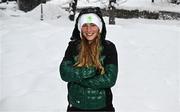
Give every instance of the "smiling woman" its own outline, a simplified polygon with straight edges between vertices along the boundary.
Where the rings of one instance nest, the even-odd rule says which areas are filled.
[[[106,28],[105,23],[102,17],[102,14],[99,7],[92,8],[94,7],[90,7],[82,10],[76,20],[75,28],[74,28],[71,40],[67,49],[66,50],[65,55],[60,65],[60,73],[62,80],[68,82],[68,100],[69,104],[66,112],[77,111],[93,111],[114,112],[115,110],[112,103],[112,98],[113,96],[111,91],[111,87],[115,85],[116,79],[117,79],[118,67],[117,53],[115,45],[111,42],[105,39],[106,35]]]

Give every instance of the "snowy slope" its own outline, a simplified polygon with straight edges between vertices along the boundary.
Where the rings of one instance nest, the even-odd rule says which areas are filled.
[[[0,52],[1,56],[0,71],[0,112],[65,112],[67,105],[67,94],[66,83],[61,80],[60,78],[58,69],[71,35],[74,24],[75,23],[68,20],[67,12],[63,11],[56,3],[51,1],[51,3],[44,4],[44,21],[40,21],[40,5],[31,12],[26,13],[16,10],[11,6],[5,10],[0,10]],[[115,43],[118,53],[119,73],[117,82],[113,88],[114,97],[113,101],[116,108],[117,112],[180,112],[180,87],[179,83],[180,79],[179,57],[180,41],[180,21],[144,20],[146,19],[116,19],[116,25],[108,25],[108,18],[104,18],[107,24],[107,38]]]

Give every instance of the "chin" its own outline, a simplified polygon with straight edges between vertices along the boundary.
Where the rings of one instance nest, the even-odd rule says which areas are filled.
[[[91,41],[95,39],[94,37],[91,37],[86,39],[89,41]]]

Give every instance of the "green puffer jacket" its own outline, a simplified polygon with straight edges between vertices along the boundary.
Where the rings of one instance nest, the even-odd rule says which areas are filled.
[[[60,73],[62,80],[68,82],[68,100],[71,105],[78,108],[83,109],[97,109],[102,108],[108,105],[112,104],[112,96],[111,89],[110,89],[115,83],[117,78],[118,68],[117,52],[115,46],[112,42],[105,40],[101,43],[102,49],[101,56],[100,58],[101,62],[105,69],[105,74],[102,75],[98,73],[94,67],[74,67],[73,65],[75,64],[77,55],[78,55],[78,46],[80,42],[78,40],[76,41],[72,41],[70,42],[68,47],[66,50],[65,55],[60,65]]]

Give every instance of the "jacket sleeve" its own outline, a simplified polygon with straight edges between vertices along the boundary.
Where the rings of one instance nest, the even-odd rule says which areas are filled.
[[[83,79],[91,77],[95,75],[96,74],[96,70],[95,67],[74,67],[74,61],[73,56],[75,51],[76,45],[72,42],[70,42],[66,50],[65,55],[60,65],[59,72],[60,70],[60,75],[62,79],[63,80],[67,82],[72,82],[70,81],[78,82],[82,80]]]
[[[106,54],[105,65],[104,69],[105,67],[105,74],[99,75],[101,74],[98,74],[92,77],[85,79],[80,82],[81,85],[92,88],[108,88],[114,86],[117,78],[118,70],[118,65],[117,52],[114,44],[112,45],[111,45],[110,49],[105,49],[109,52],[107,53]]]

